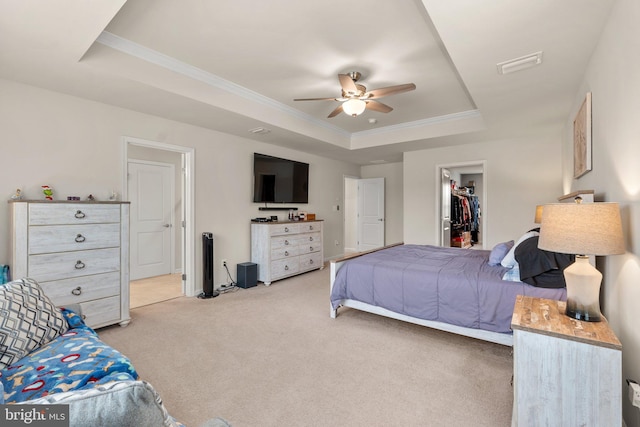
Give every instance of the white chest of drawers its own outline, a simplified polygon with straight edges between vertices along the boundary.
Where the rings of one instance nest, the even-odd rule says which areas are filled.
[[[312,270],[323,268],[323,221],[256,223],[251,223],[251,261],[258,265],[258,280],[268,286],[272,281],[281,279]]]
[[[74,202],[40,201],[19,201],[11,203],[12,219],[12,274],[13,278],[30,277],[39,282],[45,292],[57,306],[80,304],[87,325],[96,328],[118,323],[125,327],[129,322],[129,202]]]

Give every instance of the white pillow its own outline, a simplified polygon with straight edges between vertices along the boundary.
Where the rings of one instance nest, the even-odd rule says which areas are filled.
[[[517,262],[515,259],[515,250],[521,242],[532,237],[539,236],[540,233],[537,231],[529,231],[521,236],[503,259],[501,262],[501,266],[511,268],[517,266]]]

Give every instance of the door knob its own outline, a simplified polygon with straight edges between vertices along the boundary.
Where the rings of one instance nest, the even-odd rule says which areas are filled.
[[[167,228],[171,227],[171,224],[163,224],[163,227]]]

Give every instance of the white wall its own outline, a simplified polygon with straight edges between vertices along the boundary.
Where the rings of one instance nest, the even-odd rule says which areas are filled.
[[[86,196],[91,193],[99,199],[105,199],[113,188],[122,193],[122,137],[126,136],[195,148],[196,288],[201,290],[201,248],[199,243],[202,232],[209,231],[215,235],[216,285],[226,280],[218,261],[224,257],[232,265],[250,260],[250,218],[266,215],[257,209],[260,205],[252,202],[252,157],[254,151],[310,163],[310,186],[309,205],[298,205],[325,221],[325,258],[343,254],[342,247],[333,245],[334,240],[343,240],[342,212],[332,212],[332,205],[343,198],[343,175],[359,176],[360,171],[358,166],[201,128],[4,80],[0,80],[0,127],[2,131],[0,179],[0,194],[8,199],[16,188],[21,188],[27,198],[41,198],[40,184],[52,185],[59,200],[71,195]],[[8,264],[10,257],[9,211],[7,207],[0,212],[0,264]],[[235,266],[231,271],[235,277]]]
[[[559,134],[558,139],[513,139],[461,146],[429,149],[404,154],[404,243],[427,244],[438,245],[436,206],[440,176],[435,174],[437,165],[487,160],[486,168],[483,174],[483,183],[487,190],[487,199],[483,201],[483,213],[486,223],[482,239],[486,249],[490,249],[497,243],[517,238],[536,225],[533,223],[536,205],[553,202],[564,193],[559,180],[561,173],[561,143]]]
[[[385,178],[385,244],[391,244],[403,241],[403,165],[401,162],[393,163],[363,166],[361,169],[361,178]]]
[[[580,89],[575,98],[573,113],[567,120],[564,142],[563,182],[568,191],[587,189],[595,190],[597,201],[608,201],[620,203],[627,250],[625,255],[604,257],[598,260],[598,267],[603,273],[603,311],[623,346],[623,379],[630,378],[640,382],[640,320],[638,316],[640,305],[640,54],[640,2],[636,0],[617,0],[599,43],[592,57]],[[592,148],[593,170],[573,181],[572,136],[572,120],[586,94],[592,91],[593,135]],[[640,427],[640,410],[631,406],[627,398],[627,385],[623,380],[623,416],[628,427]]]

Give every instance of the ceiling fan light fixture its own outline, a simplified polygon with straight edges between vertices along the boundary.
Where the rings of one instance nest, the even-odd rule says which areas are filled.
[[[345,113],[353,117],[355,117],[363,113],[366,107],[366,102],[362,100],[358,99],[350,99],[342,104],[343,110]]]

